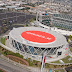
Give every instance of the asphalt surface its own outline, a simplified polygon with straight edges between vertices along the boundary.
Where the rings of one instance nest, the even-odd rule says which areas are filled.
[[[16,63],[9,62],[1,58],[0,59],[0,68],[6,71],[7,72],[31,72],[29,69],[23,66],[23,67],[20,65],[14,64]]]
[[[8,12],[6,13],[0,13],[0,34],[4,33],[10,29],[12,29],[14,27],[11,25],[16,24],[25,24],[23,25],[28,24],[29,24],[30,19],[35,17],[35,15],[25,14],[27,13],[14,12]]]

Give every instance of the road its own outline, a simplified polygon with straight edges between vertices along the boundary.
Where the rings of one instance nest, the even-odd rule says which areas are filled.
[[[0,68],[6,71],[7,72],[31,72],[29,69],[23,66],[10,62],[7,61],[0,57]]]

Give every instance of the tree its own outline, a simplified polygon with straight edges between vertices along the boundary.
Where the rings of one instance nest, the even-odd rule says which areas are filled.
[[[31,8],[29,7],[24,8],[27,10],[28,10]]]

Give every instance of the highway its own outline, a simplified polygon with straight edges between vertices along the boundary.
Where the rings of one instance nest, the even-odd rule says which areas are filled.
[[[7,72],[31,72],[29,69],[24,66],[22,66],[18,64],[16,64],[12,62],[6,60],[1,57],[0,58],[0,68],[6,71]]]

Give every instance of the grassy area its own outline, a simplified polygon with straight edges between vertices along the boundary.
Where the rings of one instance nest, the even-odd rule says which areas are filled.
[[[34,60],[31,61],[31,58],[27,58],[29,59],[25,59],[29,64],[29,66],[37,67],[41,67],[41,62]]]
[[[45,68],[55,68],[55,66],[47,63],[45,63]]]
[[[35,16],[34,18],[30,19],[30,22],[32,22],[36,20]]]
[[[5,70],[1,69],[0,68],[0,72],[7,72]]]
[[[28,25],[29,24],[26,24],[26,28]]]
[[[55,72],[64,72],[64,70],[62,69],[58,70],[55,70]]]
[[[72,42],[72,36],[70,35],[68,37],[67,35],[67,40],[69,43],[69,38]]]
[[[23,59],[23,56],[18,53],[14,53],[5,49],[4,48],[0,46],[0,54],[1,52],[4,56],[11,55],[18,57]],[[41,63],[38,61],[33,60],[32,62],[30,58],[27,59],[25,59],[29,64],[29,66],[35,66],[40,67]]]
[[[0,39],[1,43],[5,45],[5,42],[6,38],[2,38]]]
[[[5,49],[0,46],[0,54],[1,52],[4,56],[11,55],[18,57],[23,59],[23,56],[18,53],[14,53]],[[35,60],[31,60],[29,57],[28,59],[24,59],[29,63],[29,66],[37,67],[41,67],[41,62]],[[54,65],[46,63],[45,64],[45,68],[61,68],[71,66],[69,65],[64,65],[66,66],[62,65]],[[66,58],[62,59],[63,61],[67,63],[68,62],[72,62],[72,60],[70,61],[68,61],[68,58],[70,58],[68,55]],[[61,63],[58,61],[54,62],[51,63]]]
[[[72,63],[72,57],[68,56],[62,59],[64,63]],[[70,61],[67,59],[71,58],[71,60]]]
[[[69,48],[72,53],[72,48],[69,47]]]
[[[58,61],[50,62],[52,63],[56,63],[61,64],[59,60]]]
[[[14,53],[5,49],[4,48],[0,46],[0,54],[1,52],[4,56],[11,55],[19,57],[23,59],[23,56],[18,53]]]
[[[62,68],[66,66],[62,65],[56,65],[45,63],[45,68],[55,68],[53,69],[58,68]]]
[[[5,72],[1,70],[0,70],[0,72]]]
[[[72,42],[72,36],[70,34],[69,38]]]
[[[0,54],[1,52],[4,56],[11,55],[18,57],[23,59],[23,56],[18,53],[14,53],[5,49],[0,46]],[[41,67],[41,62],[35,60],[31,60],[29,57],[28,59],[24,59],[29,63],[29,66],[36,67]],[[58,68],[65,67],[62,65],[63,66],[59,65],[54,65],[46,63],[45,64],[45,68]],[[59,61],[56,62],[59,63]],[[68,66],[68,65],[67,64],[67,66]]]

